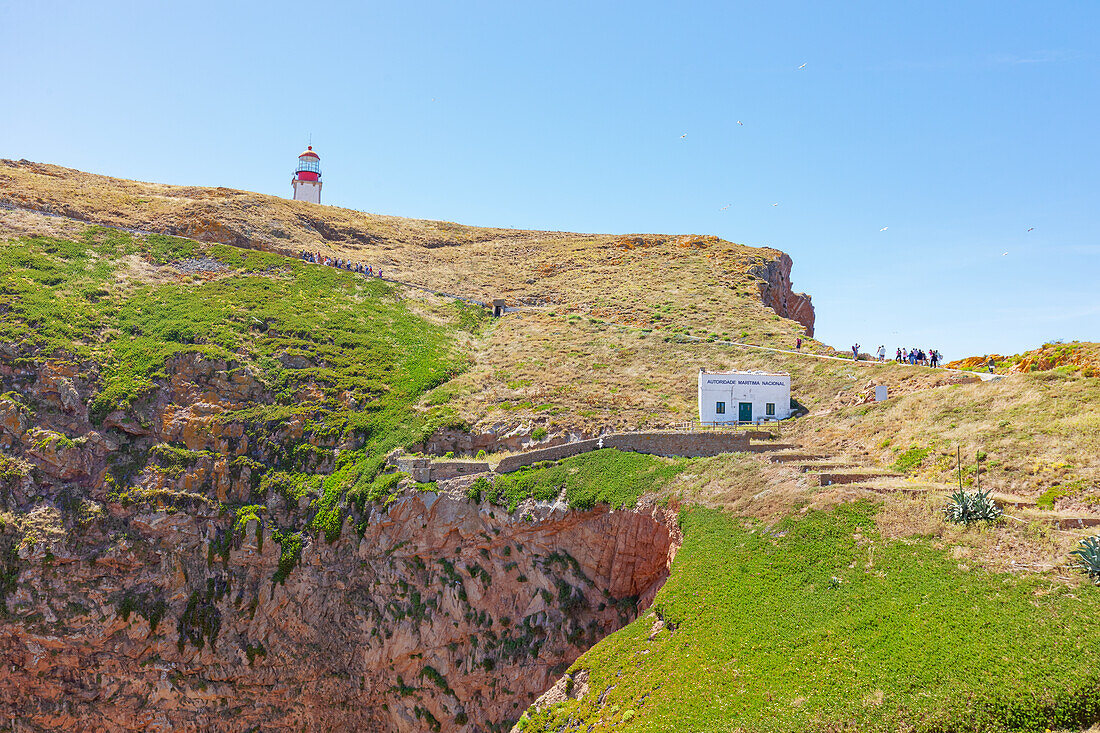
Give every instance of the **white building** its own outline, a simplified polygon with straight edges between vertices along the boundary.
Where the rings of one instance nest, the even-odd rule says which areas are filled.
[[[700,368],[698,386],[699,421],[704,424],[748,422],[785,419],[791,416],[790,397],[791,375],[758,371],[740,372],[709,372]]]
[[[298,156],[298,163],[292,181],[294,200],[305,201],[320,204],[320,199],[322,184],[318,153],[317,155],[310,146]]]

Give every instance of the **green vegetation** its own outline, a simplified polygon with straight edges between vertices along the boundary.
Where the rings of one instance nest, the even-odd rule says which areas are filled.
[[[278,568],[272,578],[272,582],[282,584],[297,565],[303,548],[303,533],[281,530],[274,530],[272,537],[280,546],[280,556]]]
[[[604,502],[615,508],[634,506],[642,495],[662,489],[689,465],[689,459],[669,460],[647,455],[610,449],[603,449],[565,459],[555,464],[530,466],[508,474],[495,476],[492,482],[480,476],[467,491],[467,497],[480,502],[483,498],[512,512],[520,502],[529,498],[541,501],[554,501],[564,488],[566,501],[574,508],[587,509]]]
[[[772,528],[746,524],[714,510],[694,509],[683,514],[685,541],[652,612],[600,642],[572,666],[591,672],[587,696],[529,715],[524,731],[872,730],[887,731],[1036,730],[1083,727],[1100,718],[1099,676],[1093,663],[1100,648],[1100,589],[1053,586],[1046,579],[963,569],[929,540],[885,541],[875,533],[872,506],[862,503],[786,520]],[[664,629],[653,635],[656,618],[663,619]]]
[[[1078,566],[1090,578],[1100,585],[1100,536],[1093,536],[1082,539],[1078,547],[1070,552],[1071,556],[1076,557]]]
[[[891,468],[897,471],[907,473],[912,473],[921,467],[926,457],[931,453],[931,449],[914,446],[901,454],[894,463]]]
[[[18,346],[21,361],[66,354],[98,364],[99,384],[89,408],[94,421],[121,410],[127,418],[141,423],[143,402],[168,378],[167,361],[191,353],[198,376],[218,370],[260,383],[266,394],[254,404],[219,414],[218,421],[243,423],[251,440],[273,456],[266,465],[241,456],[254,478],[253,501],[261,501],[273,490],[295,505],[304,496],[316,497],[311,525],[333,540],[338,536],[349,503],[384,500],[395,491],[397,478],[377,476],[389,449],[417,441],[444,419],[441,408],[423,414],[412,407],[422,396],[465,368],[466,362],[453,348],[453,330],[418,317],[394,298],[389,284],[263,252],[160,236],[141,237],[93,226],[77,241],[32,236],[9,241],[0,250],[0,341]],[[203,497],[171,491],[137,492],[117,470],[111,479],[113,500],[185,507]],[[162,443],[149,452],[158,470],[176,477],[210,453]],[[144,270],[195,257],[207,258],[223,269],[210,279],[187,278],[166,266],[153,277]],[[482,308],[454,303],[449,316],[459,329],[476,330],[488,319]],[[275,444],[270,438],[291,421],[301,425],[302,437],[293,445]],[[75,447],[71,438],[44,431],[38,441],[53,451]],[[341,442],[355,447],[343,451],[333,471],[323,470]],[[5,458],[4,474],[14,474],[17,467]],[[135,455],[131,472],[143,464]]]
[[[969,524],[980,521],[991,522],[997,520],[1003,512],[991,497],[991,492],[974,491],[970,492],[960,489],[952,493],[944,510],[946,520],[955,524]]]
[[[167,602],[159,595],[148,591],[142,592],[128,591],[123,594],[116,607],[118,615],[124,621],[128,621],[131,613],[135,612],[149,623],[151,633],[155,633],[160,620],[164,617],[167,610]]]

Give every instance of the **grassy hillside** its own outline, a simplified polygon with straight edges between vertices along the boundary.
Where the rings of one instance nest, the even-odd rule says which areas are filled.
[[[86,494],[118,514],[72,500],[70,481],[61,475],[31,501],[60,506],[52,532],[81,531],[91,506],[113,523],[137,503],[184,512],[195,498],[229,511],[238,529],[279,509],[291,517],[274,537],[282,548],[280,574],[293,571],[308,531],[331,538],[368,503],[392,493],[398,477],[377,475],[386,452],[441,428],[550,435],[675,425],[694,417],[698,368],[785,371],[809,416],[783,425],[784,438],[811,452],[886,466],[922,481],[951,482],[955,448],[967,453],[966,483],[974,483],[973,455],[984,451],[982,486],[1038,499],[1040,505],[1091,513],[1100,501],[1100,382],[1068,363],[991,382],[919,367],[833,360],[718,343],[720,339],[789,347],[803,327],[763,306],[751,269],[780,255],[707,237],[619,236],[485,229],[372,215],[235,191],[120,181],[39,164],[1,162],[0,202],[63,213],[75,220],[0,209],[0,359],[8,377],[65,375],[90,406],[85,417],[56,400],[35,402],[16,390],[0,396],[3,427],[34,417],[55,426],[0,450],[0,489],[25,484],[31,453],[43,463],[90,455],[93,428],[114,437],[123,448]],[[524,730],[1039,730],[1100,721],[1094,659],[1100,649],[1099,592],[1070,568],[1069,552],[1080,536],[1034,521],[959,528],[943,523],[941,498],[894,494],[868,501],[869,492],[841,485],[818,487],[796,469],[746,454],[681,461],[599,451],[471,485],[467,497],[512,509],[526,498],[629,506],[641,499],[681,507],[685,542],[651,613],[596,645],[574,665],[574,687],[559,705],[529,712]],[[487,299],[501,295],[530,308],[497,320],[452,299],[301,262],[278,253],[316,249],[381,266],[385,274],[438,291]],[[228,462],[247,485],[240,497],[211,497],[196,465]],[[4,515],[2,531],[32,532],[31,513]],[[89,221],[191,236],[139,235],[78,223]],[[195,378],[195,364],[216,363],[213,379]],[[869,401],[875,384],[890,385],[889,401]]]
[[[1094,511],[1100,499],[1100,382],[1094,378],[1055,371],[1012,375],[997,381],[954,386],[900,396],[883,403],[843,408],[799,422],[796,434],[823,450],[860,454],[885,466],[894,466],[915,477],[948,483],[954,482],[956,449],[961,447],[966,465],[965,483],[973,484],[977,452],[984,453],[981,483],[986,487],[1040,501],[1040,505]]]
[[[17,481],[29,471],[28,459],[61,463],[95,461],[89,430],[112,436],[122,451],[107,457],[107,472],[87,477],[81,493],[104,500],[184,507],[191,501],[215,502],[210,478],[187,478],[198,463],[228,461],[234,475],[250,476],[251,490],[235,502],[261,505],[272,493],[317,499],[299,519],[333,536],[340,528],[349,497],[361,501],[394,487],[374,480],[389,449],[417,441],[447,418],[441,409],[418,410],[420,396],[468,367],[464,344],[486,316],[478,309],[455,303],[418,303],[414,314],[387,284],[273,254],[158,235],[142,236],[93,227],[68,237],[22,236],[0,240],[0,357],[8,374],[40,374],[33,388],[50,391],[53,380],[70,385],[77,403],[49,404],[16,389],[0,396],[0,410],[8,416],[14,439],[0,455],[6,479]],[[48,477],[35,489],[42,500],[70,490]],[[29,422],[37,426],[21,436],[19,427]]]
[[[780,251],[734,244],[712,236],[606,235],[470,227],[458,224],[378,215],[230,189],[175,186],[121,180],[50,165],[0,160],[0,203],[62,214],[87,222],[140,229],[291,254],[303,249],[366,262],[382,270],[384,276],[439,291],[468,296],[485,302],[503,296],[510,304],[547,305],[554,309],[666,331],[704,326],[710,331],[738,336],[746,329],[772,343],[789,346],[805,329],[791,320],[778,319],[758,332],[753,322],[771,321],[774,313],[760,303],[757,279],[747,274],[751,268],[779,259]]]
[[[1097,673],[1092,661],[1100,650],[1099,590],[1091,585],[1072,589],[1049,581],[969,568],[926,540],[884,541],[875,529],[875,505],[861,503],[768,525],[740,522],[716,511],[696,509],[684,514],[685,542],[651,612],[598,644],[573,665],[573,697],[540,711],[530,711],[519,727],[524,731],[644,731],[759,730],[782,731],[864,730],[887,731],[1040,730],[1086,726],[1100,717]]]
[[[887,384],[894,395],[973,379],[934,370],[899,365],[815,359],[802,356],[685,339],[684,335],[706,334],[706,328],[689,328],[674,334],[553,311],[514,314],[493,326],[476,345],[472,369],[427,397],[427,404],[446,402],[477,429],[491,429],[494,425],[523,423],[545,425],[549,430],[656,427],[680,424],[697,418],[697,375],[699,368],[782,371],[792,375],[792,397],[812,411],[822,411],[863,398],[871,384]],[[745,315],[741,328],[749,343],[769,342],[782,325],[782,318],[766,314],[762,319]]]

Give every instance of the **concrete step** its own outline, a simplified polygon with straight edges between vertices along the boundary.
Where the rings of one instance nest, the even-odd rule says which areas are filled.
[[[846,488],[859,490],[863,490],[884,495],[894,494],[921,495],[936,492],[932,489],[925,486],[911,484],[907,485],[885,482],[865,482],[846,485]]]
[[[783,443],[755,442],[750,442],[748,450],[754,452],[765,452],[769,453],[790,451],[799,448],[796,445]]]
[[[817,461],[798,462],[794,467],[803,473],[812,472],[825,472],[860,468],[856,464],[848,462],[836,460],[823,460]]]
[[[1023,522],[1041,522],[1051,524],[1054,528],[1063,530],[1086,529],[1100,526],[1100,515],[1060,515],[1048,511],[1038,510],[1021,515],[1014,513],[1004,515]]]
[[[809,474],[809,481],[819,486],[825,486],[841,484],[851,484],[864,483],[881,479],[896,478],[897,475],[879,470],[869,469],[857,469],[850,471],[834,471],[813,473]]]
[[[780,452],[772,453],[767,457],[771,462],[780,463],[811,462],[821,460],[825,460],[825,457],[808,453],[791,451],[789,452]]]

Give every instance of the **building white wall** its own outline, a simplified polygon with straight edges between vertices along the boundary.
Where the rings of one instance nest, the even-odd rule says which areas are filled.
[[[320,204],[320,198],[322,181],[302,181],[295,178],[292,181],[294,191],[293,200],[305,201]]]
[[[698,394],[699,420],[703,423],[737,422],[740,418],[740,403],[752,403],[752,421],[790,418],[790,376],[744,372],[716,373],[701,371],[699,375]],[[767,407],[769,403],[774,405],[774,415],[767,415]],[[719,403],[724,403],[724,413],[718,413]]]

